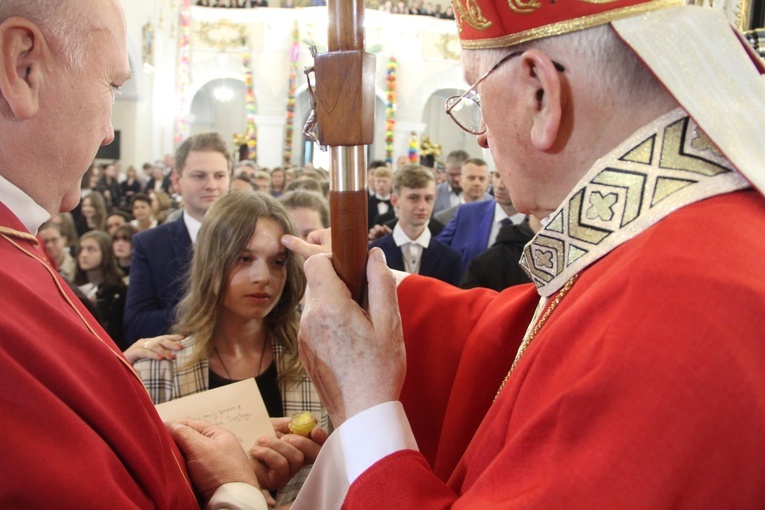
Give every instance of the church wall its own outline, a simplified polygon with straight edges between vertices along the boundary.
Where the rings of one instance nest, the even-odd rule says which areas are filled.
[[[123,166],[157,159],[174,150],[173,134],[175,118],[180,111],[189,116],[196,93],[206,93],[205,84],[221,78],[243,81],[242,52],[250,50],[256,101],[256,122],[259,131],[258,162],[264,166],[277,166],[282,162],[288,93],[289,57],[293,28],[297,22],[301,39],[297,81],[298,101],[292,147],[292,162],[299,165],[302,152],[302,126],[307,98],[299,93],[307,87],[302,70],[312,64],[307,44],[315,44],[320,51],[326,51],[326,7],[293,9],[266,8],[233,10],[192,7],[190,82],[183,99],[176,92],[176,42],[179,32],[177,16],[172,9],[177,1],[132,0],[127,6],[128,32],[133,46],[140,50],[144,42],[147,22],[152,24],[152,62],[142,65],[139,50],[133,65],[135,74],[142,78],[129,98],[120,98],[114,106],[114,126],[122,131]],[[394,158],[407,153],[411,132],[428,135],[446,151],[464,147],[473,156],[482,156],[473,136],[464,134],[442,112],[441,98],[433,98],[440,91],[466,89],[459,62],[459,50],[454,22],[421,16],[405,16],[366,10],[366,49],[376,55],[376,94],[381,101],[385,101],[387,60],[393,55],[397,60],[396,80],[397,88],[396,129],[394,135]],[[244,124],[245,114],[229,107],[222,106],[217,115],[218,123],[188,126],[191,133],[216,127],[229,142],[234,131]],[[384,109],[378,106],[372,158],[385,159]]]

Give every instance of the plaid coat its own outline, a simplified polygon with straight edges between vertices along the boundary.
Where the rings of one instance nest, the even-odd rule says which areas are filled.
[[[206,358],[189,366],[194,344],[194,337],[188,337],[181,341],[185,348],[176,352],[176,360],[155,360],[145,359],[137,361],[134,366],[141,378],[153,402],[157,404],[205,391],[209,389],[209,362]],[[299,383],[286,385],[280,384],[283,409],[283,416],[290,416],[300,411],[311,411],[318,420],[318,425],[326,430],[331,431],[328,413],[321,403],[317,392],[310,378],[304,373]],[[306,466],[298,472],[288,484],[278,492],[276,499],[278,504],[288,503],[294,499],[308,474],[311,466]],[[284,346],[276,341],[272,346],[278,374],[284,370]]]

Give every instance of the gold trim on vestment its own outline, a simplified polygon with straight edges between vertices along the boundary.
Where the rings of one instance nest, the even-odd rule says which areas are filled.
[[[69,306],[77,315],[83,323],[88,331],[91,333],[113,353],[122,364],[126,366],[133,375],[143,386],[143,381],[133,367],[120,352],[115,351],[96,331],[71,300],[65,291],[60,281],[60,277],[56,271],[38,255],[26,249],[17,243],[12,237],[19,238],[37,244],[38,242],[37,238],[29,233],[20,231],[6,227],[0,226],[0,237],[4,239],[15,248],[40,263],[51,276],[59,292]],[[171,447],[170,451],[177,466],[180,471],[188,489],[194,494],[193,487],[180,460],[176,456],[175,451]]]
[[[641,129],[606,156],[597,161],[553,214],[546,225],[525,247],[520,263],[537,287],[541,296],[549,296],[555,293],[573,276],[681,207],[714,196],[750,187],[750,183],[738,173],[682,108],[678,108]]]
[[[28,232],[24,232],[9,228],[8,227],[0,226],[0,234],[4,234],[4,237],[7,236],[15,237],[26,240],[31,242],[35,245],[38,245],[39,243],[37,238]]]
[[[557,295],[547,307],[547,298],[541,298],[528,329],[520,346],[509,370],[499,387],[495,396],[495,401],[499,396],[517,365],[528,348],[548,319],[577,280],[580,274],[575,274],[566,283]]]
[[[684,0],[655,0],[650,2],[626,7],[596,14],[581,17],[535,28],[524,31],[490,39],[468,40],[461,40],[461,48],[466,49],[485,49],[507,47],[542,38],[550,37],[590,28],[608,23],[615,20],[635,16],[660,9],[684,5]]]

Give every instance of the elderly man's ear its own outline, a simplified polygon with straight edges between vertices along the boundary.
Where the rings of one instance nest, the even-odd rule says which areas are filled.
[[[45,68],[44,59],[51,55],[45,40],[37,26],[26,19],[15,17],[6,20],[0,24],[0,92],[3,102],[3,114],[10,115],[19,120],[29,119],[37,114],[39,107],[39,95]]]
[[[521,81],[525,102],[532,120],[531,141],[538,150],[546,151],[552,148],[558,138],[561,125],[561,116],[563,107],[564,93],[560,75],[552,61],[542,51],[535,49],[529,49],[521,56],[520,63],[522,70]]]

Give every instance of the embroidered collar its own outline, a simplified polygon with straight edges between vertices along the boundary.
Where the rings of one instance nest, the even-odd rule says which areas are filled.
[[[549,296],[556,292],[574,275],[678,209],[707,198],[751,186],[716,148],[683,109],[678,108],[644,127],[606,156],[597,161],[553,214],[547,224],[525,248],[520,263],[535,284],[540,296]]]

